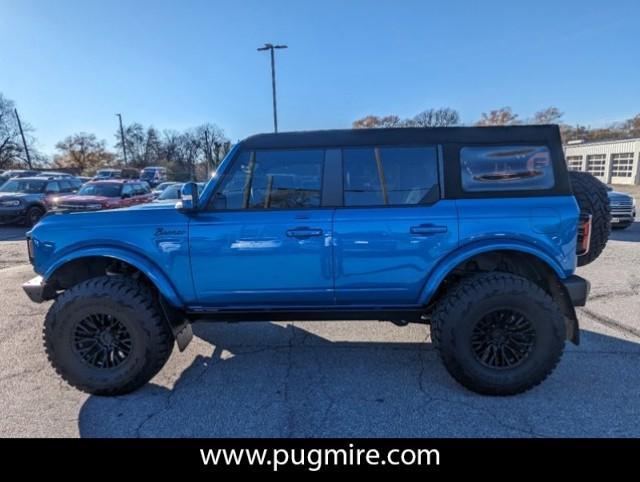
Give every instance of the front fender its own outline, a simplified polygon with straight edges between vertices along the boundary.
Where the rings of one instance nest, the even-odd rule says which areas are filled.
[[[455,251],[444,258],[438,263],[430,273],[427,281],[421,293],[419,300],[420,305],[426,305],[437,290],[440,285],[449,273],[458,265],[468,259],[479,254],[495,251],[517,251],[533,255],[543,261],[554,270],[559,279],[563,279],[567,277],[561,265],[552,257],[542,250],[535,246],[525,243],[513,240],[503,240],[499,242],[493,241],[479,242],[465,245],[460,247]]]
[[[178,308],[185,306],[172,283],[157,265],[151,260],[139,254],[124,249],[111,246],[94,246],[86,248],[76,250],[61,257],[49,266],[43,274],[44,281],[49,280],[54,273],[61,267],[69,262],[82,258],[91,257],[105,257],[114,259],[125,262],[133,266],[146,275],[156,287],[169,304]]]

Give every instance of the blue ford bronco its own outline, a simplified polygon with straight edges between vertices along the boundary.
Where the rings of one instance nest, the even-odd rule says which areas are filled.
[[[152,204],[99,212],[50,213],[27,234],[29,258],[39,276],[23,285],[32,301],[54,300],[44,322],[44,342],[48,357],[59,375],[76,388],[95,394],[114,395],[132,391],[149,381],[165,364],[175,344],[183,351],[192,338],[191,321],[296,320],[389,320],[401,325],[411,322],[431,324],[431,339],[449,373],[465,387],[483,394],[510,395],[530,389],[548,376],[560,359],[566,341],[580,342],[575,306],[585,305],[590,283],[575,274],[576,266],[593,261],[603,249],[611,227],[606,187],[587,173],[568,173],[557,126],[516,126],[508,127],[415,128],[320,131],[256,135],[237,143],[199,196],[195,183],[185,183],[177,205]]]

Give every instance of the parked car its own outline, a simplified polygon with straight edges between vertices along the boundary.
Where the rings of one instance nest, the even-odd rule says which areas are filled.
[[[195,183],[185,183],[176,206],[152,204],[100,213],[75,213],[45,217],[27,236],[30,260],[39,276],[23,285],[26,293],[34,302],[55,299],[44,321],[45,350],[56,371],[71,385],[93,394],[114,395],[129,392],[148,382],[166,363],[176,342],[182,351],[192,338],[191,320],[254,320],[377,319],[431,324],[431,339],[449,373],[464,386],[482,394],[507,395],[523,392],[543,381],[557,365],[567,340],[579,343],[578,319],[574,307],[586,304],[590,282],[575,274],[575,268],[595,260],[608,241],[609,207],[605,186],[584,172],[567,173],[558,126],[487,127],[374,129],[267,134],[250,137],[234,146],[200,196]]]
[[[71,195],[77,191],[77,187],[70,180],[42,177],[19,177],[10,179],[0,187],[0,223],[14,223],[23,222],[30,226],[35,225],[45,213],[49,209],[53,206],[55,200]]]
[[[99,169],[93,179],[94,180],[100,180],[119,179],[121,174],[121,169]]]
[[[612,187],[607,186],[607,193],[611,208],[611,224],[613,228],[623,229],[629,227],[635,221],[636,215],[636,202],[634,197],[628,194],[622,192],[614,191]]]
[[[29,177],[38,176],[40,172],[33,170],[5,170],[0,177],[0,185],[5,184],[3,183],[12,178],[19,177]]]
[[[174,183],[174,184],[166,188],[159,197],[152,201],[157,204],[160,203],[174,203],[181,199],[181,190],[184,184],[185,183]],[[198,193],[199,195],[204,187],[204,183],[196,183]]]
[[[50,177],[65,178],[74,178],[76,177],[72,174],[63,172],[49,171],[43,171],[38,174],[40,176]]]
[[[144,183],[139,181],[125,180],[110,180],[108,181],[93,181],[83,184],[77,194],[63,198],[56,205],[56,210],[73,211],[94,211],[126,207],[146,203],[152,201],[152,196],[149,187]]]
[[[170,186],[172,186],[177,184],[179,183],[173,182],[163,182],[156,186],[152,191],[154,198],[156,198],[161,195],[164,190]]]
[[[140,175],[140,179],[148,182],[151,187],[154,187],[167,180],[167,175],[166,168],[158,166],[150,166],[143,169]]]

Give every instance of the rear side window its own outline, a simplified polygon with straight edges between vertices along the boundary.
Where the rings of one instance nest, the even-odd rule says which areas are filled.
[[[377,206],[386,205],[393,206],[426,204],[436,202],[439,197],[437,163],[437,152],[435,147],[378,147],[374,148],[348,148],[343,150],[343,158],[344,206]]]
[[[504,191],[551,189],[554,185],[554,176],[550,153],[546,146],[486,146],[484,147],[463,147],[460,151],[461,177],[463,190],[469,192]]]
[[[210,206],[214,209],[267,209],[312,208],[321,206],[322,173],[324,161],[324,150],[261,150],[242,153],[236,161],[213,197]]]

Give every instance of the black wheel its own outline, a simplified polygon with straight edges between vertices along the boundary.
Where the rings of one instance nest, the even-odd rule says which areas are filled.
[[[42,207],[36,206],[31,206],[27,211],[25,217],[25,222],[28,227],[33,227],[40,219],[44,215],[45,211]]]
[[[47,314],[44,327],[44,343],[48,358],[59,375],[72,386],[89,393],[100,395],[116,395],[130,392],[148,382],[164,365],[172,352],[174,341],[167,323],[153,299],[151,291],[132,279],[116,276],[106,276],[87,280],[65,291],[54,303]]]
[[[462,281],[441,300],[436,308],[431,321],[432,340],[450,374],[462,385],[475,392],[491,395],[511,395],[523,392],[541,383],[552,371],[560,360],[563,351],[566,334],[563,314],[558,306],[546,292],[532,281],[509,273],[494,272],[476,275]]]
[[[607,193],[606,186],[596,178],[587,172],[575,171],[570,171],[569,174],[573,192],[582,213],[587,213],[592,215],[592,227],[590,247],[588,254],[578,257],[578,266],[583,266],[590,263],[600,256],[606,245],[611,231],[611,222],[610,205]]]

